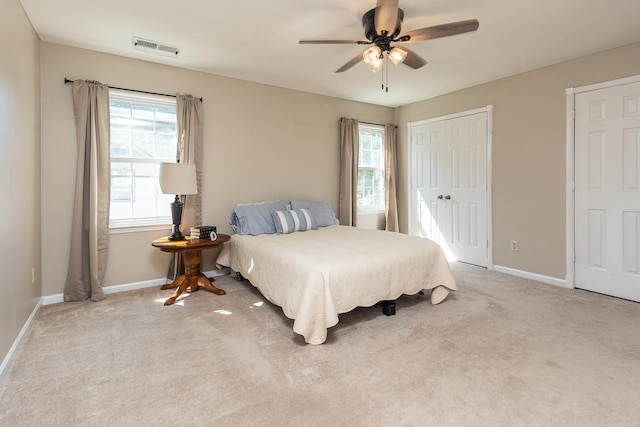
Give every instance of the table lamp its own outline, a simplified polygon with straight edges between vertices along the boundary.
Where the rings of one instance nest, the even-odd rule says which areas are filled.
[[[192,163],[161,163],[159,173],[159,182],[161,190],[163,194],[175,194],[175,201],[171,203],[172,223],[172,232],[168,240],[186,240],[180,229],[183,209],[183,204],[180,200],[180,195],[188,195],[197,193],[196,165]]]

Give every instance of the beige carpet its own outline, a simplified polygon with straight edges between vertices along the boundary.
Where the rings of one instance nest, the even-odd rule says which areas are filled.
[[[187,296],[172,308],[161,305],[171,292],[153,288],[111,295],[104,302],[70,303],[42,307],[0,386],[0,426],[408,426],[421,425],[640,426],[640,304],[581,291],[568,290],[456,263],[453,268],[460,289],[439,306],[431,306],[428,293],[399,299],[396,316],[384,317],[379,307],[362,308],[340,316],[340,323],[329,331],[329,340],[321,346],[306,345],[291,329],[292,322],[248,284],[224,276],[215,282],[229,293],[224,297],[201,291]]]

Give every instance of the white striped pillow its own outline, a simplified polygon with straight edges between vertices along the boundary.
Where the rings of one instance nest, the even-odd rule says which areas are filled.
[[[286,234],[298,231],[315,230],[317,228],[309,210],[305,209],[296,209],[294,210],[283,210],[272,212],[272,216],[274,221],[277,233],[282,234]]]

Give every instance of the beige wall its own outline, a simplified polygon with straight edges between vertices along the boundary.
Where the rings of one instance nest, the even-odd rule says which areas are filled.
[[[0,362],[4,359],[30,314],[37,304],[41,293],[40,268],[40,159],[39,60],[39,41],[17,0],[3,1],[0,17],[0,198],[0,245],[2,249],[0,260],[1,277],[0,285]],[[32,268],[36,270],[36,281],[32,284]]]
[[[339,117],[345,116],[376,123],[392,123],[395,116],[394,109],[278,88],[54,44],[42,43],[41,48],[42,74],[42,154],[43,256],[43,295],[54,295],[63,291],[68,261],[68,240],[76,159],[71,87],[63,83],[65,77],[97,80],[115,86],[165,93],[190,93],[204,98],[204,157],[203,222],[218,226],[220,231],[229,233],[228,218],[236,203],[276,199],[309,199],[329,201],[337,209],[339,165]],[[154,238],[167,235],[167,231],[112,235],[104,286],[130,283],[164,277],[170,255],[154,250],[149,244]],[[213,251],[204,252],[205,269],[213,268]],[[56,242],[55,247],[45,242]]]
[[[399,135],[401,231],[407,231],[407,155],[408,149],[407,122],[420,120],[493,105],[493,222],[494,264],[562,279],[566,276],[565,212],[566,128],[566,100],[565,89],[640,74],[640,43],[577,59],[398,108],[397,113]],[[509,240],[518,240],[520,248],[518,252],[510,251]]]

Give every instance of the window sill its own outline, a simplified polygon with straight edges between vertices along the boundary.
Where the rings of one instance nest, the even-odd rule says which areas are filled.
[[[165,224],[158,224],[154,225],[135,225],[129,226],[109,227],[109,234],[118,234],[137,233],[141,232],[162,231],[166,231],[170,234],[172,226]]]
[[[384,214],[386,209],[382,208],[358,208],[357,211],[357,215],[371,215]]]

